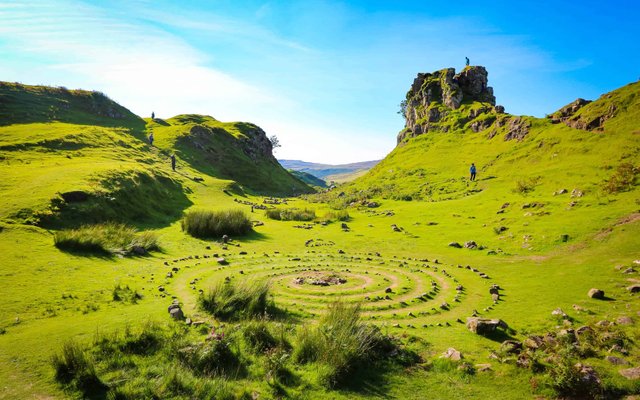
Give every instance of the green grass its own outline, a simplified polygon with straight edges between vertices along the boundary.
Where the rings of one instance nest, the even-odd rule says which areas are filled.
[[[241,235],[245,235],[252,230],[252,224],[248,217],[242,210],[230,210],[217,211],[205,210],[191,210],[186,213],[181,223],[182,230],[195,237],[204,238],[221,237],[224,235],[236,236]]]
[[[84,252],[93,252],[113,254],[143,254],[150,251],[159,250],[158,236],[152,232],[139,232],[133,227],[118,223],[104,223],[93,225],[85,225],[77,229],[65,230],[58,231],[54,235],[54,243],[57,248],[67,251]]]

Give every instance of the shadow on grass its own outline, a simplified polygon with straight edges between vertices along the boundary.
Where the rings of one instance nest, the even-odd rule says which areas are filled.
[[[362,366],[355,371],[351,376],[348,382],[337,388],[338,391],[349,397],[350,393],[388,399],[391,398],[389,394],[389,382],[387,378],[387,374],[392,373],[398,373],[401,368],[388,363],[381,363],[377,365]]]
[[[493,332],[482,335],[483,336],[488,339],[496,342],[501,343],[505,341],[506,340],[516,340],[515,336],[511,336],[511,334],[515,334],[515,331],[511,329],[503,330],[497,329]]]

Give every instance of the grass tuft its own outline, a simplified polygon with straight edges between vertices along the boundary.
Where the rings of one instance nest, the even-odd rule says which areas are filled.
[[[288,208],[284,209],[270,209],[265,212],[266,216],[270,219],[284,221],[313,221],[316,217],[315,210],[309,209]]]
[[[209,312],[217,318],[224,320],[233,320],[246,319],[266,314],[271,306],[268,301],[270,285],[267,281],[250,281],[239,284],[220,282],[216,285],[212,287],[204,294],[200,296],[198,301],[201,308]]]
[[[187,211],[182,221],[182,230],[195,237],[202,238],[220,237],[224,235],[244,235],[248,233],[252,230],[252,223],[246,214],[240,210],[224,210],[220,211],[200,210]]]
[[[59,249],[69,251],[102,253],[111,254],[143,254],[150,251],[159,249],[158,240],[157,235],[151,232],[143,232],[139,233],[135,228],[121,223],[111,222],[84,226],[77,229],[63,230],[56,232],[54,236],[54,243]]]

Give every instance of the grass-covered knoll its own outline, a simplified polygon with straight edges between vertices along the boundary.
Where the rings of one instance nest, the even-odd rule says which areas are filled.
[[[110,254],[134,254],[141,255],[153,250],[159,250],[159,245],[157,235],[151,231],[139,232],[133,227],[124,224],[112,222],[92,225],[85,225],[75,229],[62,230],[55,232],[54,237],[55,246],[63,250],[81,252],[94,252]]]
[[[153,120],[148,123],[147,130],[153,133],[158,147],[166,152],[175,151],[178,159],[189,164],[200,172],[221,178],[234,180],[251,191],[264,194],[287,195],[313,192],[311,188],[285,170],[272,155],[272,145],[265,132],[254,124],[243,122],[221,122],[211,117],[187,114],[163,120]]]
[[[252,231],[252,222],[242,210],[237,209],[219,210],[218,211],[206,210],[191,210],[187,211],[181,222],[182,230],[195,237],[204,238],[220,238],[224,235],[231,235],[235,236],[244,235]]]
[[[83,90],[72,90],[62,87],[33,86],[0,81],[0,125],[20,124],[56,121],[82,125],[92,125],[114,127],[126,127],[140,131],[144,129],[144,121],[139,117],[99,92]]]

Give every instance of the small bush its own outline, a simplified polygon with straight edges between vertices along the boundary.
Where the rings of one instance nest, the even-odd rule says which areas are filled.
[[[637,167],[630,163],[622,163],[617,168],[615,173],[604,183],[604,191],[608,193],[617,193],[631,190],[637,183],[638,177],[640,174],[640,167]]]
[[[513,192],[524,194],[526,194],[533,191],[540,181],[540,177],[535,177],[531,178],[528,178],[516,181],[516,186]]]
[[[267,281],[249,281],[241,284],[237,284],[221,282],[211,288],[204,294],[200,296],[198,301],[201,308],[209,312],[217,318],[224,320],[235,320],[256,317],[265,314],[270,306],[268,303],[268,295],[270,286]]]
[[[139,232],[133,227],[123,224],[110,222],[106,223],[91,225],[86,225],[76,229],[57,231],[54,236],[54,242],[55,246],[62,250],[86,252],[111,253],[128,254],[135,253],[143,249],[146,251],[158,250],[159,248],[157,235],[151,232]]]
[[[186,213],[181,223],[182,230],[195,237],[201,238],[220,237],[224,235],[244,235],[248,233],[252,230],[252,223],[246,214],[240,210],[225,210],[221,211],[199,210],[193,210]]]
[[[265,215],[270,219],[286,221],[313,221],[316,217],[315,210],[308,209],[289,208],[285,209],[270,209],[266,211]]]
[[[142,295],[135,290],[133,290],[128,286],[122,286],[118,283],[114,288],[112,292],[112,297],[113,301],[122,302],[128,302],[132,304],[137,304],[138,300],[142,299]]]

